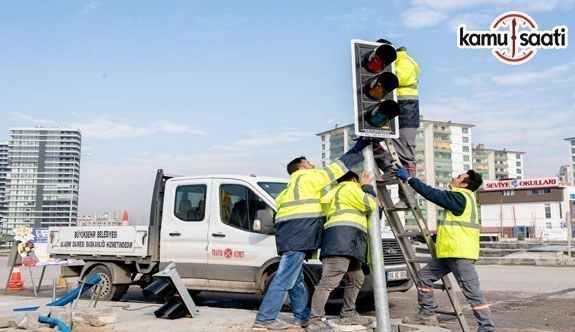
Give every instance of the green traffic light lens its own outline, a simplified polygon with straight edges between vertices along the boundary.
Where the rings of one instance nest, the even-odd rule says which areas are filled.
[[[396,101],[390,100],[386,100],[381,103],[376,105],[375,105],[364,113],[364,119],[370,126],[375,127],[381,127],[387,124],[391,120],[399,115],[399,107]]]

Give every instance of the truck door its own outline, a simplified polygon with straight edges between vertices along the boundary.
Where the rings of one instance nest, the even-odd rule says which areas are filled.
[[[211,179],[185,179],[168,182],[166,185],[161,233],[161,248],[160,260],[163,266],[175,261],[177,270],[182,278],[190,278],[196,281],[184,280],[187,286],[199,285],[207,285],[207,253],[209,209],[210,203],[210,191]]]
[[[254,287],[254,283],[258,269],[268,260],[276,255],[275,239],[273,234],[262,234],[253,230],[253,224],[259,209],[268,209],[271,214],[275,213],[272,207],[273,202],[268,198],[263,199],[264,195],[258,194],[258,190],[244,181],[231,179],[214,179],[212,197],[213,201],[219,201],[219,210],[210,217],[208,260],[208,278],[211,287],[225,287],[225,281],[245,282],[246,284],[235,284],[235,287]]]

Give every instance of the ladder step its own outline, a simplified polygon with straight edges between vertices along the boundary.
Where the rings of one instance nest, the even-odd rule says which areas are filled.
[[[440,314],[445,315],[457,317],[458,315],[458,313],[456,312],[441,310],[437,310],[436,308],[435,312],[436,314]]]
[[[416,257],[414,258],[410,258],[406,260],[410,263],[428,263],[433,259],[430,257]]]
[[[411,231],[409,232],[402,232],[396,235],[398,237],[408,237],[423,236],[423,233],[421,232],[415,232]]]
[[[409,207],[402,208],[390,207],[384,207],[385,211],[393,212],[394,211],[406,211],[412,209]]]
[[[446,290],[446,289],[444,285],[445,284],[439,283],[433,283],[432,286],[433,289],[442,290]]]

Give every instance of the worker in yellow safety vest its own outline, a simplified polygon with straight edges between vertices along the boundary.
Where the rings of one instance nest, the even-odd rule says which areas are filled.
[[[454,276],[471,307],[479,327],[477,331],[496,331],[491,312],[480,287],[479,278],[474,265],[479,256],[479,244],[480,224],[478,220],[477,206],[474,192],[481,186],[483,181],[481,175],[472,170],[452,178],[449,186],[452,190],[438,190],[413,177],[404,168],[400,168],[395,171],[396,176],[405,181],[418,193],[425,198],[446,210],[445,219],[438,225],[435,257],[422,269],[418,271],[419,281],[417,285],[419,312],[413,316],[404,318],[403,322],[409,324],[439,325],[435,316],[435,304],[433,292],[433,283],[451,272]]]
[[[323,188],[333,183],[342,176],[355,164],[363,160],[360,150],[371,143],[360,138],[356,143],[353,148],[333,163],[319,170],[303,156],[294,159],[286,166],[290,179],[285,190],[280,193],[276,199],[278,210],[274,223],[277,252],[281,257],[279,265],[274,277],[269,285],[254,322],[254,328],[264,328],[270,330],[278,330],[285,329],[289,326],[286,322],[276,319],[288,294],[296,324],[302,326],[307,326],[309,318],[308,297],[303,278],[303,260],[309,258],[320,247],[323,228],[326,218],[326,211],[320,200]]]
[[[407,170],[413,177],[416,173],[416,160],[415,156],[417,131],[420,125],[418,82],[417,76],[421,71],[416,61],[407,54],[407,49],[404,45],[396,49],[397,54],[397,58],[394,63],[395,67],[395,71],[399,84],[396,90],[399,109],[398,123],[399,129],[399,137],[391,141],[397,153],[401,166]],[[374,145],[374,152],[379,168],[388,176],[392,176],[393,161],[390,154],[383,150],[380,144]],[[407,197],[399,187],[398,192],[399,200],[395,205],[396,208],[408,208]],[[379,39],[378,42],[389,44],[392,43],[384,39]]]

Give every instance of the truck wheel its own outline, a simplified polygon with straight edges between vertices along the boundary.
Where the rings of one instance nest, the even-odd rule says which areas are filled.
[[[304,275],[304,281],[303,283],[306,290],[308,297],[307,302],[308,308],[311,304],[311,302],[313,294],[314,289],[311,285],[311,281]],[[267,290],[272,281],[276,274],[275,270],[266,280],[264,288],[264,294],[267,293]],[[288,295],[285,301],[284,300],[284,305],[283,309],[287,311],[291,310],[291,305],[290,307],[291,301],[288,293]]]
[[[112,274],[106,266],[102,265],[98,265],[92,269],[91,269],[86,280],[90,278],[94,275],[99,274],[101,278],[100,287],[102,287],[101,291],[98,291],[94,286],[90,291],[91,296],[95,291],[100,293],[99,300],[104,301],[119,301],[126,292],[129,286],[125,284],[112,284]]]

